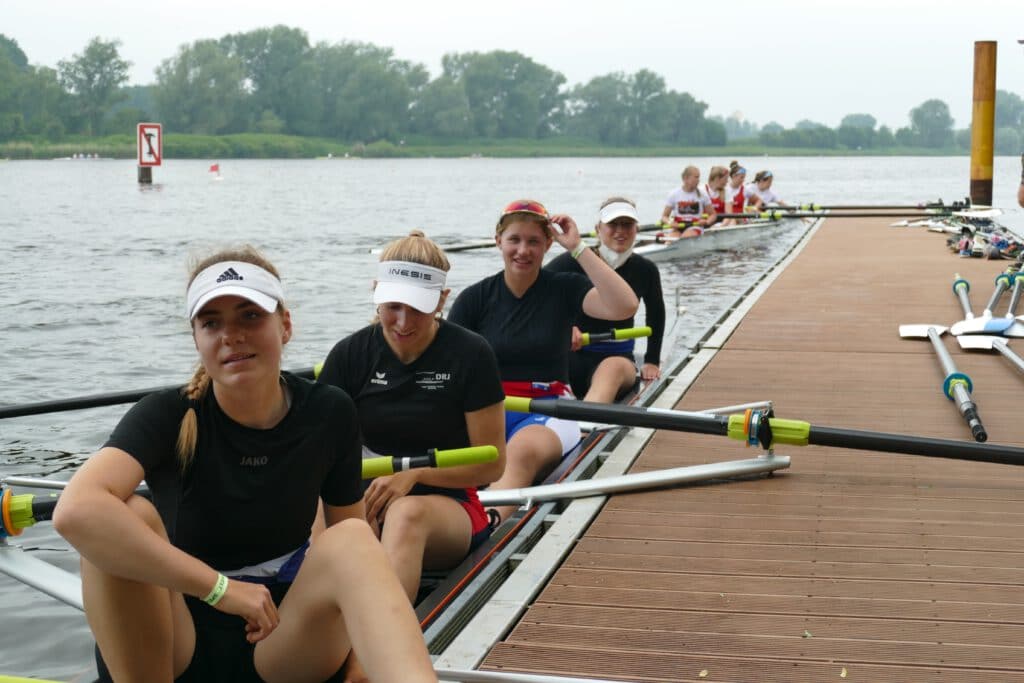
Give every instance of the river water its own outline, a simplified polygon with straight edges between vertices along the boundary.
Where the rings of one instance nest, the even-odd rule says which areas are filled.
[[[695,163],[703,172],[730,159],[512,159],[469,158],[409,160],[233,160],[221,162],[219,181],[208,172],[210,161],[166,161],[147,188],[135,183],[135,162],[107,160],[0,161],[0,302],[8,320],[0,329],[0,406],[159,386],[185,381],[196,360],[183,311],[188,258],[228,244],[248,242],[264,250],[282,273],[296,332],[286,351],[285,368],[311,367],[343,336],[367,323],[371,316],[370,289],[377,259],[370,250],[417,227],[442,244],[489,236],[501,207],[514,198],[535,197],[554,212],[571,214],[585,231],[595,223],[599,201],[614,194],[636,199],[643,222],[655,221],[684,164]],[[751,172],[770,167],[776,178],[773,189],[790,203],[849,204],[913,204],[940,198],[949,203],[968,194],[970,163],[968,158],[786,158],[742,159]],[[88,680],[93,645],[81,613],[0,575],[0,674]],[[765,242],[661,266],[670,326],[666,358],[683,355],[748,285],[786,251],[802,233],[796,225]],[[65,478],[107,437],[126,405],[0,420],[0,478],[13,475]],[[1014,202],[1020,170],[1017,158],[998,158],[995,165],[995,204],[1007,210],[1001,222],[1024,233],[1024,215]],[[502,267],[495,249],[452,253],[451,300],[462,288]],[[44,524],[11,541],[66,569],[77,571],[76,555]]]

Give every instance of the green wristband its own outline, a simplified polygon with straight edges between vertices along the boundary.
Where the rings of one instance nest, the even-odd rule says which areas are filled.
[[[229,581],[225,575],[218,573],[218,577],[216,582],[209,594],[201,599],[206,603],[214,607],[223,597],[226,593]]]
[[[586,249],[586,245],[581,241],[570,253],[573,259],[578,260],[580,256]]]

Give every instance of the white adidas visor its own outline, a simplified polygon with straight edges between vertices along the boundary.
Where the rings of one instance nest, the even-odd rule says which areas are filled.
[[[639,223],[639,217],[636,208],[627,202],[613,202],[601,209],[599,218],[601,222],[607,224],[618,218],[629,218]]]
[[[189,285],[187,293],[187,314],[190,322],[195,318],[205,304],[217,297],[232,295],[241,297],[255,303],[269,313],[276,311],[279,302],[284,302],[283,288],[279,279],[265,269],[251,263],[235,261],[225,261],[209,266],[198,274]]]
[[[424,313],[434,313],[446,282],[446,274],[443,270],[416,263],[401,261],[383,261],[378,264],[377,282],[373,294],[373,304],[396,302],[408,305]]]

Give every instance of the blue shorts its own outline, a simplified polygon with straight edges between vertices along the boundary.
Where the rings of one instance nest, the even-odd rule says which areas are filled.
[[[580,428],[576,421],[566,420],[536,413],[525,413],[506,411],[505,415],[506,423],[505,433],[506,443],[510,441],[516,433],[526,427],[534,425],[544,426],[552,430],[559,437],[562,447],[562,453],[563,457],[571,451],[581,440]]]

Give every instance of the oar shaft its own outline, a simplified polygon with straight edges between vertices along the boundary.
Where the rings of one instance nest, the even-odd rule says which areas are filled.
[[[974,317],[971,308],[969,298],[969,283],[966,279],[962,278],[957,274],[954,280],[953,291],[959,302],[963,311],[965,319],[969,319]]]
[[[952,459],[1024,466],[1024,449],[1010,446],[886,433],[870,432],[823,426],[811,426],[809,434],[809,444],[822,446],[907,454]]]
[[[957,369],[952,359],[941,338],[934,328],[928,328],[928,337],[932,344],[938,358],[943,371],[946,376],[957,372]]]
[[[665,429],[717,435],[726,435],[728,431],[728,417],[697,413],[630,406],[619,406],[572,400],[534,400],[517,397],[507,397],[505,401],[506,409],[515,412],[533,412],[566,419],[609,423],[658,429]]]
[[[1005,341],[1001,340],[998,340],[993,343],[993,347],[1016,367],[1019,371],[1024,372],[1024,359],[1009,348]]]
[[[1008,308],[1006,315],[1006,317],[1014,317],[1022,295],[1024,291],[1024,275],[1021,273],[1017,273],[1014,277],[1014,283]]]
[[[136,402],[148,394],[180,386],[178,384],[146,389],[98,394],[74,398],[53,400],[7,406],[0,406],[0,419],[23,416],[92,408]],[[306,368],[292,371],[292,374],[309,379],[315,378],[313,368]]]
[[[993,314],[1003,293],[1007,290],[1010,278],[1005,272],[996,278],[994,291],[986,305],[985,310],[989,316]]]

